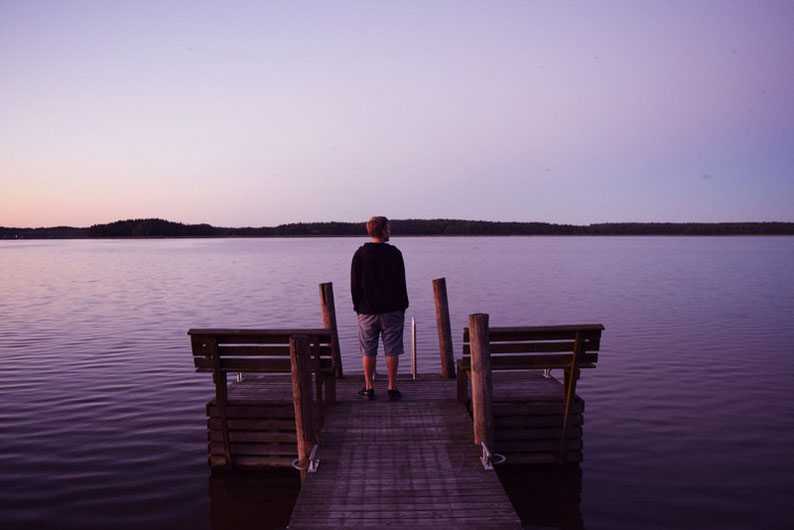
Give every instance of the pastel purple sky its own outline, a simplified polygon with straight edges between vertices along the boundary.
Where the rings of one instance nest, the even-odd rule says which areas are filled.
[[[260,226],[299,221],[361,221],[376,213],[396,218],[456,218],[584,224],[617,221],[794,221],[794,3],[790,1],[483,1],[374,2],[0,1],[0,226],[84,226],[128,218],[151,217],[224,226]]]

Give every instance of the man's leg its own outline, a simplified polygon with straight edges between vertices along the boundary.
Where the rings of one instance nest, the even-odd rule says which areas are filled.
[[[386,356],[386,361],[388,373],[388,390],[397,390],[396,381],[399,363],[399,357],[403,352],[404,313],[400,311],[383,314],[383,334],[384,352]]]
[[[373,389],[373,377],[376,365],[377,356],[363,356],[363,365],[365,377],[365,389]],[[387,366],[388,364],[388,358],[387,359]]]
[[[388,373],[388,389],[391,390],[396,389],[396,377],[398,372],[399,356],[395,355],[386,357],[386,362]],[[373,367],[374,369],[374,362]]]
[[[376,363],[376,358],[380,328],[378,316],[374,315],[358,314],[359,342],[360,354],[362,354],[365,379],[365,386],[364,390],[369,390],[373,389],[373,382]],[[360,393],[364,398],[364,393]],[[371,399],[372,395],[367,398]]]

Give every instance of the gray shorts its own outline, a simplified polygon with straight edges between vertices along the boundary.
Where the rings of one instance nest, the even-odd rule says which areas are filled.
[[[404,312],[398,311],[374,315],[366,314],[358,314],[359,341],[360,353],[365,356],[376,356],[379,336],[382,336],[385,356],[397,356],[403,354],[404,349],[403,344]]]

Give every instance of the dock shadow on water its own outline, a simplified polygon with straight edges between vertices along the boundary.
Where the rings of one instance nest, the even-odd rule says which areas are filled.
[[[512,465],[495,466],[499,478],[513,506],[521,520],[522,525],[534,528],[555,528],[563,530],[580,530],[584,528],[583,516],[581,510],[582,472],[579,465],[569,465],[545,464],[541,465],[516,464]]]
[[[210,501],[210,517],[212,530],[285,528],[288,524],[294,504],[300,490],[300,475],[296,470],[285,468],[275,468],[270,470],[254,471],[212,472],[208,480],[208,489]]]

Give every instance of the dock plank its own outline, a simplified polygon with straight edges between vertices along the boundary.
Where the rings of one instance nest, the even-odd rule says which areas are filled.
[[[455,381],[431,378],[418,381],[400,380],[399,385],[404,397],[399,403],[386,400],[385,381],[377,380],[375,401],[362,401],[356,394],[363,384],[361,376],[349,376],[337,382],[337,403],[327,414],[319,451],[320,465],[318,472],[308,474],[295,505],[289,528],[304,528],[348,526],[364,527],[371,526],[411,527],[433,525],[520,528],[521,524],[496,474],[482,469],[479,459],[481,451],[474,443],[470,416],[455,400]]]

